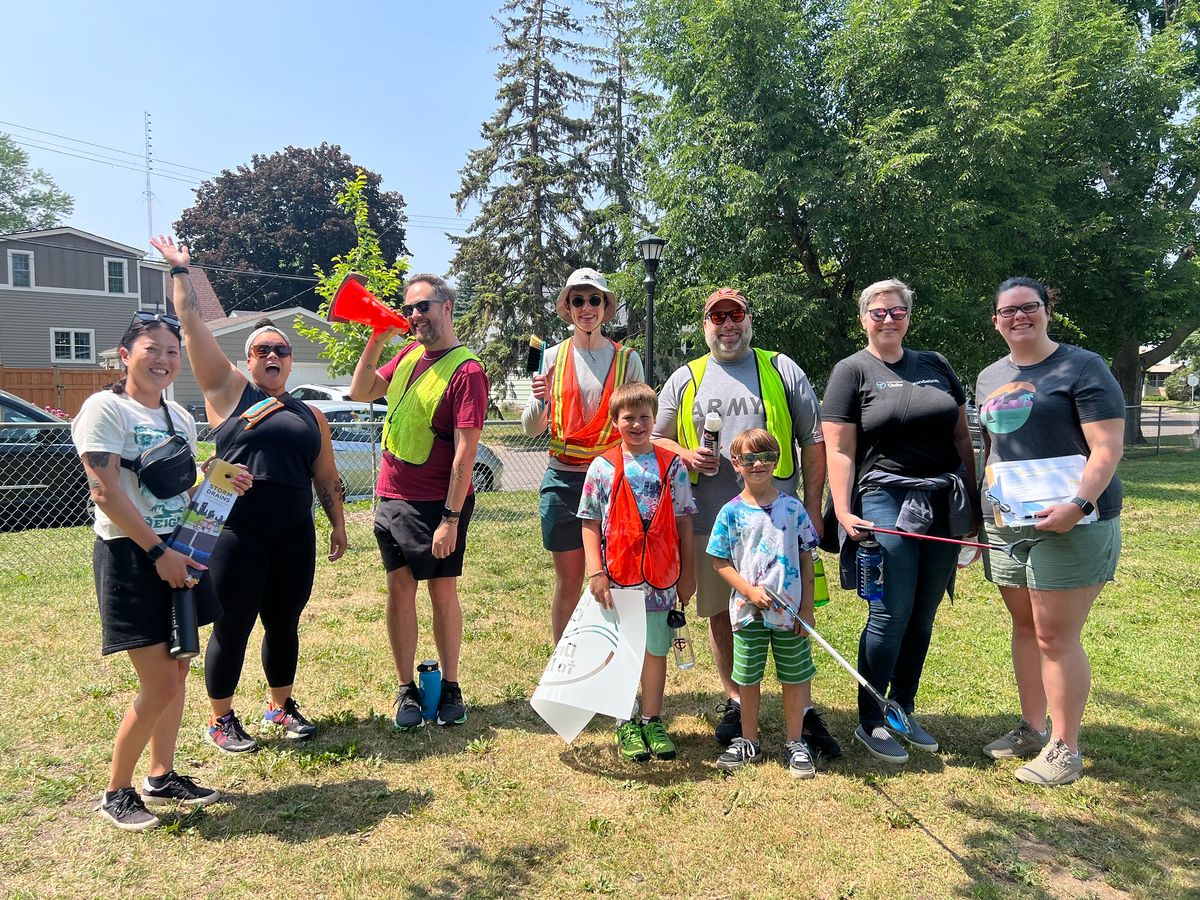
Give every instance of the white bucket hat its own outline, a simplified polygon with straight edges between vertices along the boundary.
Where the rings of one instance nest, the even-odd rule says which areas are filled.
[[[608,287],[605,277],[593,268],[579,268],[572,273],[557,298],[556,309],[558,316],[569,324],[572,320],[567,297],[572,287],[592,287],[599,291],[605,298],[604,312],[599,323],[602,325],[612,320],[616,313],[616,300],[615,295]]]

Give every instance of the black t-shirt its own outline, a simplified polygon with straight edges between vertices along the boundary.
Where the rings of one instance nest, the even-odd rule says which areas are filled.
[[[953,436],[959,417],[959,407],[965,403],[965,392],[947,360],[936,352],[907,350],[897,364],[885,363],[864,349],[837,363],[830,376],[822,407],[822,420],[857,425],[856,466],[860,477],[864,472],[863,461],[873,457],[872,468],[913,477],[930,477],[959,470],[961,461]]]
[[[247,384],[234,411],[214,432],[217,455],[228,462],[246,465],[255,479],[308,490],[311,486],[312,469],[321,449],[320,430],[314,413],[306,404],[286,393],[279,397],[286,407],[271,414],[246,432],[241,413],[257,402],[266,399],[268,395],[251,384]]]

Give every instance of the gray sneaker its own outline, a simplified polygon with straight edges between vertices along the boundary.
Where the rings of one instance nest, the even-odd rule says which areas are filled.
[[[881,760],[895,764],[901,764],[907,762],[909,758],[907,751],[893,738],[887,728],[882,725],[875,726],[870,733],[866,732],[862,725],[858,725],[854,733],[854,738],[864,745],[872,755]]]
[[[788,771],[793,777],[803,779],[810,779],[815,777],[816,771],[812,752],[803,739],[788,742],[785,750],[788,763]]]
[[[902,738],[913,747],[931,753],[936,753],[939,749],[939,742],[921,726],[914,716],[910,714],[908,718],[911,733],[905,734],[894,729],[888,729],[892,735]]]
[[[1066,785],[1076,780],[1081,776],[1083,768],[1082,755],[1078,752],[1072,753],[1063,741],[1056,739],[1046,745],[1037,758],[1019,768],[1015,774],[1016,778],[1023,783],[1045,786]]]
[[[1016,727],[1001,737],[991,742],[983,748],[983,753],[994,759],[1022,758],[1037,756],[1046,745],[1049,738],[1049,731],[1040,732],[1032,728],[1028,721],[1021,719]]]
[[[397,710],[394,721],[394,726],[397,731],[406,731],[412,728],[423,726],[424,720],[422,715],[421,698],[421,691],[413,681],[401,686],[398,692],[395,704]]]

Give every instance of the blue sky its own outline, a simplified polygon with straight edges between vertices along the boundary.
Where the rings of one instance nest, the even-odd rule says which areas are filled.
[[[498,31],[491,19],[499,3],[459,2],[220,2],[157,6],[118,0],[105,4],[69,0],[57,3],[22,3],[5,6],[4,50],[0,60],[0,123],[0,129],[24,144],[33,165],[47,171],[76,201],[69,224],[149,251],[142,160],[28,130],[34,129],[142,155],[144,109],[151,112],[155,158],[201,170],[161,167],[184,179],[199,179],[291,145],[304,147],[336,142],[358,163],[383,175],[383,188],[403,193],[411,220],[407,240],[416,270],[445,272],[453,249],[438,225],[456,215],[451,197],[468,150],[481,144],[480,126],[495,110]],[[155,231],[166,231],[193,199],[190,183],[157,176],[153,182]],[[125,161],[139,172],[74,158],[63,153],[96,153]]]

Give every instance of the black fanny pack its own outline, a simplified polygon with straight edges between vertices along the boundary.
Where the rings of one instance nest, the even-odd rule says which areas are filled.
[[[168,499],[182,494],[194,485],[196,477],[195,459],[186,438],[176,432],[164,397],[161,404],[167,423],[168,437],[145,450],[134,460],[121,459],[121,466],[134,472],[142,486],[159,499]]]

